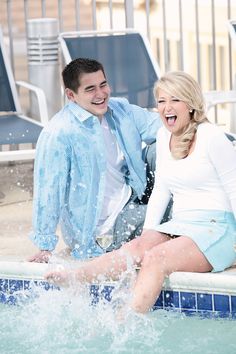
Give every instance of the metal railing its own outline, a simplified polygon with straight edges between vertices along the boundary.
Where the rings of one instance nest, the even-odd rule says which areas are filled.
[[[179,69],[187,71],[199,81],[204,91],[213,90],[229,90],[234,88],[236,55],[227,28],[227,20],[236,17],[236,0],[230,0],[96,0],[0,0],[0,24],[3,28],[4,34],[8,40],[12,69],[17,79],[26,79],[28,74],[28,64],[26,52],[27,24],[28,19],[46,17],[57,18],[59,23],[59,32],[65,31],[97,29],[99,30],[110,29],[134,28],[145,34],[148,38],[157,61],[162,72]]]

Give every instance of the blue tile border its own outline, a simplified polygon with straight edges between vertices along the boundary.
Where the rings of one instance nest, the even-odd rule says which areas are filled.
[[[183,291],[163,290],[162,291],[153,308],[153,310],[162,309],[176,311],[185,313],[187,315],[200,315],[206,317],[216,317],[214,316],[227,317],[236,319],[236,295],[225,294]],[[11,305],[15,305],[19,302],[29,300],[37,296],[37,289],[39,288],[48,291],[60,290],[59,287],[50,284],[44,281],[38,281],[7,279],[0,279],[0,303]],[[112,292],[115,286],[109,285],[91,285],[90,288],[91,304],[95,305],[100,301],[111,301],[112,297]]]

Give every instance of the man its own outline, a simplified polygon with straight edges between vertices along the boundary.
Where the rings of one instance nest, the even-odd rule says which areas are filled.
[[[110,98],[110,88],[107,82],[103,66],[97,61],[79,57],[66,66],[62,73],[66,96],[69,101],[51,120],[43,130],[38,140],[35,164],[34,191],[33,232],[30,238],[41,251],[29,259],[30,261],[47,262],[56,246],[58,239],[55,231],[60,223],[62,235],[73,256],[80,259],[98,255],[114,248],[118,248],[123,243],[141,233],[145,215],[146,205],[140,203],[146,186],[146,170],[144,161],[142,157],[142,142],[149,144],[154,143],[157,131],[161,124],[158,114],[131,104],[124,98]]]

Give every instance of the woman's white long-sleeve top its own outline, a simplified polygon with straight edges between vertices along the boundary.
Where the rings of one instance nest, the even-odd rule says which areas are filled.
[[[198,127],[195,147],[192,153],[184,159],[177,160],[172,157],[169,146],[171,134],[165,127],[160,128],[157,135],[157,168],[155,180],[155,185],[149,201],[144,228],[149,229],[154,229],[161,221],[172,194],[173,197],[173,214],[187,210],[216,210],[229,211],[233,212],[236,220],[236,151],[232,144],[221,129],[215,125],[207,122],[199,125]]]

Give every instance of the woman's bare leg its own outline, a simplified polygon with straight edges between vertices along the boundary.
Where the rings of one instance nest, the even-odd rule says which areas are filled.
[[[51,271],[45,275],[46,280],[63,286],[70,284],[71,280],[76,280],[80,282],[87,282],[91,283],[98,280],[101,276],[107,279],[118,279],[119,275],[127,269],[127,262],[129,258],[134,265],[141,265],[145,252],[163,242],[169,241],[169,237],[153,230],[143,231],[141,236],[123,245],[120,249],[107,253],[88,261],[82,262],[81,263],[78,269],[69,271]]]
[[[136,283],[133,290],[134,291],[131,306],[136,312],[144,313],[148,311],[154,304],[161,291],[165,277],[176,271],[199,272],[208,272],[212,270],[212,267],[198,247],[190,238],[182,236],[181,237],[173,239],[167,242],[155,246],[145,253],[139,274],[138,275]]]

